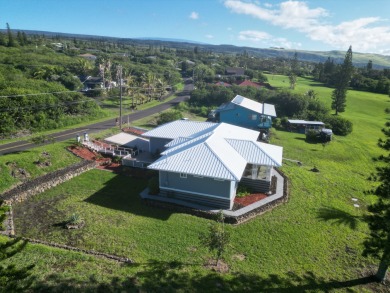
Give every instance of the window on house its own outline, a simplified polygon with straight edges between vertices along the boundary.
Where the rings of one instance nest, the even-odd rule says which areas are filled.
[[[249,117],[249,119],[254,121],[257,120],[257,114],[250,114]]]
[[[180,173],[180,178],[187,178],[187,174],[185,173]]]

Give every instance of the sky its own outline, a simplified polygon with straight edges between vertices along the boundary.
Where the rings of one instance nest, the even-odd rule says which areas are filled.
[[[33,30],[129,38],[165,38],[186,40],[217,45],[226,44],[259,48],[279,47],[296,50],[324,51],[335,50],[347,51],[350,45],[354,52],[374,53],[390,55],[390,0],[309,0],[305,1],[247,0],[0,0],[0,26],[6,27],[7,22],[12,29]]]

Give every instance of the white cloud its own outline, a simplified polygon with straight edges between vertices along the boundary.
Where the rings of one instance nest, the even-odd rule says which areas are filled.
[[[271,8],[273,5],[274,4],[268,3],[264,3],[264,6],[268,8]]]
[[[378,17],[373,17],[359,18],[351,21],[347,21],[333,25],[326,22],[329,21],[329,12],[325,9],[320,7],[314,8],[309,8],[306,2],[298,1],[286,1],[281,3],[277,6],[265,6],[268,8],[263,8],[256,4],[239,0],[225,0],[224,5],[234,13],[247,15],[257,19],[271,23],[272,25],[287,29],[291,29],[303,33],[312,40],[319,41],[332,46],[338,49],[345,49],[352,45],[354,51],[369,52],[387,52],[387,49],[390,45],[390,27],[378,25],[382,20]]]
[[[260,31],[249,30],[245,31],[241,31],[239,34],[238,39],[241,41],[245,41],[268,46],[275,47],[279,47],[288,48],[288,49],[301,47],[303,45],[300,43],[292,42],[288,40],[285,38],[276,38],[266,32]]]
[[[239,34],[238,39],[243,41],[260,42],[271,38],[271,34],[270,36],[268,33],[260,31],[248,30],[246,31],[241,31]]]
[[[249,30],[247,31],[241,31],[238,36],[239,41],[250,42],[257,44],[260,44],[271,47],[281,47],[289,49],[302,47],[301,43],[292,42],[288,40],[285,38],[276,38],[268,33],[260,31]]]
[[[215,37],[213,35],[209,34],[208,34],[204,36],[208,39],[212,39]]]
[[[190,19],[197,20],[199,17],[199,13],[195,12],[191,12],[191,14],[189,16]]]

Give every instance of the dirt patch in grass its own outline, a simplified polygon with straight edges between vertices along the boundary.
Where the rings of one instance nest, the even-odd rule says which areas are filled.
[[[81,233],[77,233],[71,232],[64,228],[69,216],[69,215],[57,208],[59,202],[63,200],[66,196],[66,194],[61,194],[52,198],[39,199],[39,201],[33,200],[27,200],[22,203],[13,205],[13,211],[15,230],[16,235],[38,239],[46,239],[46,235],[53,233],[67,233],[67,245],[75,246],[79,243],[83,241],[83,237]]]
[[[22,203],[20,203],[13,205],[13,210],[15,226],[17,235],[28,235],[31,231],[35,230],[39,233],[45,233],[52,229],[53,224],[59,226],[59,223],[66,220],[66,215],[62,212],[56,208],[57,204],[65,197],[64,193],[58,196],[53,198],[42,199],[38,201],[32,200],[27,200]]]
[[[247,257],[243,254],[236,254],[231,257],[235,260],[244,261],[246,258]]]
[[[11,176],[22,181],[27,179],[31,177],[30,173],[26,170],[22,168],[20,168],[16,162],[7,162],[6,164],[8,167],[10,171]]]
[[[225,273],[229,272],[229,267],[227,263],[226,264],[223,260],[219,260],[217,263],[215,259],[208,259],[205,265],[204,266],[209,269],[219,273]]]

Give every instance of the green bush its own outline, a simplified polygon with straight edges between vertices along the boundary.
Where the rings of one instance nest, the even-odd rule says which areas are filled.
[[[353,126],[352,122],[342,117],[333,115],[329,115],[324,118],[324,121],[326,125],[326,127],[332,129],[333,133],[337,135],[345,136],[351,133],[352,133],[353,127]]]
[[[239,185],[237,189],[236,196],[237,197],[244,197],[251,194],[252,192],[250,188],[246,186],[240,185]]]
[[[306,141],[310,142],[314,142],[317,141],[317,140],[319,136],[317,131],[313,130],[308,130],[306,133]]]
[[[157,124],[160,125],[173,121],[178,120],[183,118],[183,116],[181,112],[177,110],[169,110],[171,111],[164,112],[160,114],[157,120]]]
[[[67,221],[67,224],[73,225],[77,225],[83,222],[83,220],[79,214],[75,213],[73,213],[69,218]]]

